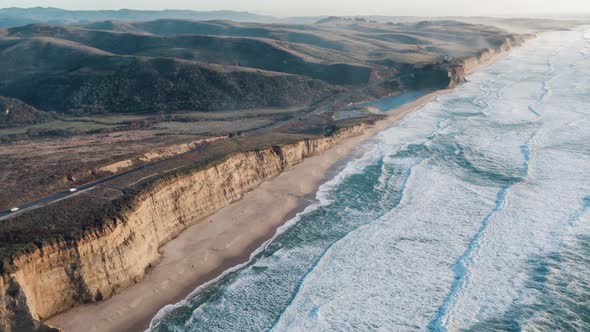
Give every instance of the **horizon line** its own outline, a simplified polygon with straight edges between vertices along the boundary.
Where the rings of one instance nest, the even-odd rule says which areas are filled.
[[[552,15],[543,13],[515,14],[494,14],[484,15],[480,14],[476,15],[396,15],[370,14],[338,15],[329,14],[319,15],[304,15],[286,16],[269,14],[246,10],[224,9],[217,9],[203,10],[180,8],[150,9],[126,8],[92,9],[72,9],[48,6],[46,7],[42,6],[24,7],[11,6],[9,7],[0,7],[0,10],[11,9],[54,9],[72,12],[77,11],[87,12],[106,11],[137,11],[152,12],[175,11],[187,11],[201,13],[224,12],[230,12],[241,13],[280,19],[298,18],[302,18],[306,17],[311,18],[340,17],[360,18],[365,17],[398,17],[402,18],[406,17],[425,18],[451,18],[455,17],[470,18],[476,18],[480,17],[485,18],[503,18],[505,19],[514,18],[527,19],[525,18],[546,19],[566,19],[574,17],[583,17],[590,14],[590,12],[575,13],[573,12],[564,12]]]

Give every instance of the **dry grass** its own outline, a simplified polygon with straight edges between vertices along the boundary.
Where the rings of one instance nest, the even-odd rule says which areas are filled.
[[[102,167],[124,160],[138,160],[134,165],[141,164],[141,158],[148,153],[205,138],[241,133],[246,134],[253,130],[260,130],[306,114],[305,110],[299,108],[271,109],[263,108],[246,110],[231,110],[220,112],[183,112],[171,115],[123,115],[91,116],[65,121],[59,120],[33,126],[4,129],[0,130],[0,136],[26,132],[31,128],[42,129],[55,129],[76,128],[81,134],[65,137],[31,138],[0,144],[0,180],[3,184],[3,189],[0,193],[0,210],[12,207],[34,199],[112,174],[98,170]],[[127,125],[126,129],[113,132],[83,134],[85,131],[108,128],[120,128]],[[133,123],[146,122],[146,128],[132,129]]]

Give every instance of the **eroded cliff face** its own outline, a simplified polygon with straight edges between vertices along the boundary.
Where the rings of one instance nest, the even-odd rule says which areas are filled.
[[[159,259],[159,247],[187,228],[223,207],[239,199],[242,195],[308,157],[332,146],[342,138],[359,134],[363,129],[361,125],[339,131],[332,136],[232,155],[214,166],[188,174],[167,178],[138,194],[132,208],[100,232],[87,233],[75,243],[58,242],[14,259],[14,271],[0,275],[0,331],[47,331],[48,327],[41,325],[40,321],[68,309],[77,304],[100,301],[108,298],[142,279],[147,268]],[[447,68],[450,85],[464,81],[467,73],[524,40],[507,38],[499,48],[486,50],[477,57],[466,59],[457,67],[451,70],[447,67],[425,70],[433,82],[444,82]]]
[[[467,81],[466,79],[466,75],[464,65],[453,65],[448,68],[448,76],[450,81],[449,86],[449,88],[454,88],[458,85]]]
[[[498,47],[483,49],[475,56],[454,59],[450,61],[445,60],[435,64],[420,65],[405,65],[399,66],[399,76],[388,82],[394,86],[397,90],[424,90],[454,88],[460,84],[466,82],[466,76],[474,70],[481,64],[487,63],[499,55],[506,52],[515,46],[522,44],[524,41],[533,37],[532,35],[517,35],[506,37]]]
[[[238,153],[209,168],[186,175],[179,175],[161,181],[138,195],[131,210],[103,231],[85,234],[82,239],[72,244],[59,242],[14,259],[14,271],[0,278],[0,331],[37,331],[44,328],[39,321],[66,310],[77,304],[99,301],[108,298],[142,279],[147,268],[159,259],[159,247],[202,218],[235,201],[260,184],[299,163],[307,157],[329,148],[342,138],[359,134],[363,129],[363,125],[342,130],[331,136],[249,152]]]
[[[464,59],[460,64],[450,65],[447,67],[449,80],[448,88],[454,88],[458,85],[467,81],[466,76],[475,70],[479,65],[491,62],[494,58],[507,52],[514,47],[523,44],[525,41],[534,37],[534,35],[518,35],[505,38],[503,42],[498,48],[489,48],[484,50],[477,56]]]

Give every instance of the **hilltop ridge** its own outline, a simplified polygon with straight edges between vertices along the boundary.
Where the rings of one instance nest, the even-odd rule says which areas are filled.
[[[358,20],[332,22],[316,25],[303,25],[244,23],[225,21],[192,21],[173,19],[162,19],[148,22],[108,21],[71,26],[40,23],[0,30],[0,95],[17,98],[41,110],[72,114],[107,113],[168,112],[193,110],[206,111],[260,107],[281,107],[311,105],[336,94],[346,92],[348,102],[419,88],[440,88],[449,85],[446,66],[467,57],[477,56],[488,49],[497,47],[516,36],[491,27],[453,22],[423,22],[392,25]]]
[[[387,116],[362,104],[373,98],[422,95],[451,88],[465,81],[466,72],[530,38],[487,26],[446,21],[424,21],[389,24],[359,20],[339,20],[310,25],[251,23],[216,20],[204,21],[162,19],[150,21],[110,21],[78,23],[74,25],[39,23],[0,29],[0,106],[7,105],[9,118],[0,118],[9,128],[0,129],[0,170],[5,188],[0,197],[0,251],[0,330],[11,331],[44,329],[43,321],[78,304],[105,300],[144,278],[147,269],[159,258],[159,247],[202,218],[235,201],[262,183],[347,137],[359,135],[366,127]]]

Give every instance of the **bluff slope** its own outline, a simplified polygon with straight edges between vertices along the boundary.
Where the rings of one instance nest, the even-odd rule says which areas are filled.
[[[475,57],[490,49],[496,49],[508,41],[517,41],[520,37],[489,27],[447,21],[391,24],[336,20],[314,25],[296,25],[239,23],[224,21],[205,21],[159,20],[148,22],[102,22],[79,26],[37,24],[0,30],[0,95],[16,98],[43,111],[73,114],[169,112],[194,110],[207,111],[261,107],[279,107],[315,104],[338,93],[349,102],[413,89],[438,88],[449,86],[448,67],[470,57]]]
[[[78,303],[100,301],[109,297],[142,278],[146,268],[158,260],[160,246],[197,221],[238,199],[245,193],[303,160],[307,157],[330,147],[343,137],[354,135],[362,131],[362,125],[342,129],[333,135],[236,153],[205,167],[194,168],[184,172],[154,181],[131,195],[125,195],[113,201],[103,201],[103,208],[71,210],[72,205],[85,204],[80,201],[69,206],[56,207],[61,213],[55,215],[55,208],[41,208],[30,213],[26,213],[2,224],[0,238],[3,243],[11,243],[13,250],[20,246],[19,254],[12,258],[4,257],[0,279],[0,328],[4,331],[34,330],[41,325],[39,321],[69,308]],[[95,195],[101,195],[98,189]],[[3,250],[12,250],[4,246]],[[31,233],[31,228],[38,229]]]
[[[1,50],[12,57],[0,59],[11,66],[0,66],[2,80],[1,93],[15,96],[42,109],[68,113],[105,112],[131,112],[148,111],[163,107],[172,110],[207,105],[212,111],[222,98],[238,102],[251,100],[253,106],[270,102],[257,95],[280,84],[291,84],[281,96],[284,103],[311,102],[336,93],[353,99],[413,89],[437,89],[452,86],[464,80],[465,71],[524,40],[522,36],[498,35],[497,30],[448,22],[390,25],[361,22],[333,21],[316,26],[284,27],[257,27],[273,31],[266,36],[227,37],[223,36],[173,33],[151,25],[149,29],[139,23],[127,24],[126,29],[139,29],[133,33],[74,27],[32,26],[6,30]],[[167,174],[148,181],[140,181],[142,177],[125,179],[133,185],[121,186],[121,178],[84,194],[0,221],[0,253],[3,260],[0,271],[0,329],[7,331],[45,329],[40,321],[78,304],[103,300],[141,280],[147,268],[158,259],[158,247],[203,217],[232,202],[264,181],[299,163],[302,159],[331,146],[343,137],[357,134],[363,127],[348,125],[334,131],[296,135],[284,142],[269,136],[265,144],[241,148],[239,139],[220,143],[222,154],[214,155],[213,148],[192,152],[157,165]],[[315,78],[253,67],[206,63],[207,56],[219,62],[249,61],[264,54],[256,53],[261,49],[287,52],[299,66],[339,66],[369,71],[368,75],[338,76],[349,72],[339,70],[329,78]],[[324,41],[284,41],[292,30],[311,32],[329,41],[330,49],[313,45]],[[252,31],[251,26],[225,22],[206,22],[238,31]],[[143,84],[155,97],[139,95],[128,84]],[[195,79],[207,86],[199,96],[186,95],[194,90]],[[180,59],[168,54],[155,54],[169,51],[198,59]],[[73,79],[78,75],[84,79],[71,85],[60,77]],[[235,83],[239,75],[250,75],[242,85]],[[273,64],[287,71],[292,62]],[[194,81],[186,77],[183,71],[196,72]],[[30,86],[41,92],[23,92],[23,86]],[[108,88],[113,84],[124,91],[120,94]],[[239,50],[238,54],[223,56],[227,50]],[[268,66],[262,62],[246,62],[252,66]],[[170,45],[182,45],[182,51],[174,50]],[[210,42],[205,50],[199,47],[204,41]],[[304,90],[307,95],[288,97]],[[160,82],[160,76],[175,75]],[[36,93],[44,94],[48,100],[38,97]],[[232,146],[234,152],[228,153],[227,146]],[[109,90],[103,94],[97,86]],[[21,54],[22,61],[13,60]]]

